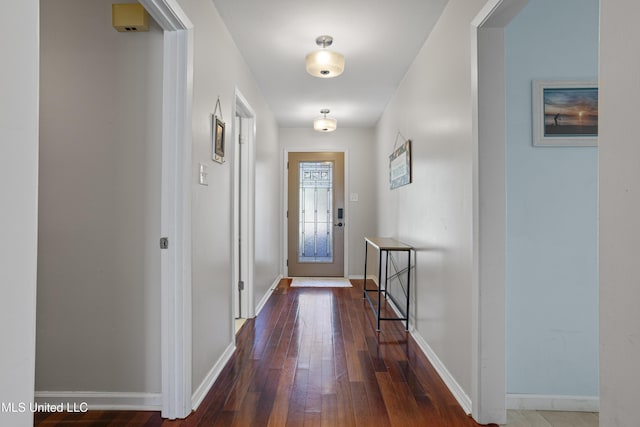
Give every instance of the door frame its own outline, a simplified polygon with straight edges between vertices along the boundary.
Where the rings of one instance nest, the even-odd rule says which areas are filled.
[[[349,278],[349,239],[350,211],[347,196],[349,193],[349,151],[345,148],[334,148],[328,147],[322,148],[306,147],[300,148],[290,147],[284,149],[283,168],[282,166],[283,195],[282,216],[283,220],[282,227],[283,232],[282,269],[285,277],[289,277],[287,264],[288,254],[288,229],[287,225],[288,221],[287,217],[288,201],[288,172],[287,165],[289,153],[293,153],[298,152],[302,153],[307,152],[330,152],[343,153],[344,157],[344,206],[345,211],[344,232],[344,265],[343,278]]]
[[[161,250],[161,299],[160,310],[162,407],[161,416],[168,419],[185,418],[192,412],[192,321],[191,288],[192,284],[191,269],[191,182],[192,160],[193,41],[193,24],[175,0],[138,0],[164,31],[163,38],[162,155],[161,199],[161,236],[169,239],[168,249]]]
[[[238,271],[239,267],[238,262],[242,263],[244,273],[246,309],[244,318],[251,318],[255,316],[254,284],[255,248],[255,167],[256,113],[237,87],[235,87],[235,100],[232,108],[234,145],[233,174],[233,191],[232,216],[233,220],[232,235],[232,260],[233,272],[232,277],[233,303],[235,308],[238,304],[237,299],[238,295],[237,286],[239,279]],[[236,123],[237,115],[245,120],[247,125],[239,124],[248,130],[244,142],[246,148],[243,152],[245,159],[244,168],[240,168],[239,159],[235,150],[240,149],[236,145],[241,132]],[[246,183],[246,194],[243,201],[242,222],[238,217],[237,207],[241,201],[240,186],[240,179]],[[243,259],[239,260],[239,253],[240,225],[243,225],[245,249],[243,251]],[[235,343],[235,327],[232,334]]]
[[[529,0],[489,0],[471,23],[472,140],[473,144],[472,170],[473,184],[473,203],[472,316],[473,320],[472,341],[472,378],[471,401],[473,418],[481,424],[495,423],[506,424],[506,346],[505,339],[506,287],[505,283],[506,259],[506,183],[505,79],[504,29],[526,5]]]

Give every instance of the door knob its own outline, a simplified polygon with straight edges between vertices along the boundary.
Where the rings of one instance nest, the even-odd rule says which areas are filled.
[[[336,224],[333,225],[337,227],[341,227],[344,225],[342,224],[344,223],[340,222]]]

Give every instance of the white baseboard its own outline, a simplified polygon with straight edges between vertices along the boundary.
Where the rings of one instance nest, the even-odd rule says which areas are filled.
[[[162,408],[162,393],[107,392],[81,391],[35,391],[35,403],[42,405],[49,405],[53,406],[63,404],[66,408],[67,405],[81,409],[85,408],[91,410],[117,410],[160,411]]]
[[[520,410],[535,410],[558,411],[583,412],[599,412],[599,397],[587,396],[540,395],[524,394],[507,394],[506,401],[506,405],[507,409]]]
[[[257,304],[255,312],[255,316],[257,316],[264,307],[269,298],[272,294],[275,289],[284,276],[280,274],[276,278],[272,284],[269,289]]]
[[[418,332],[415,328],[411,328],[410,333],[420,348],[426,356],[444,382],[465,412],[467,414],[472,414],[472,403],[471,399],[464,390],[458,383],[453,376],[431,348],[423,337]]]
[[[214,365],[192,396],[192,409],[195,411],[202,402],[220,374],[222,370],[226,365],[236,350],[235,343],[231,343],[227,348],[223,354]]]
[[[363,279],[364,275],[360,274],[358,275],[350,275],[349,274],[348,279],[361,280]],[[377,283],[377,275],[373,274],[368,274],[367,277],[368,280],[371,280]]]

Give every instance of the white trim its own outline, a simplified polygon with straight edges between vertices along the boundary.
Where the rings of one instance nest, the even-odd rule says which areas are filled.
[[[266,303],[279,283],[283,278],[283,275],[278,275],[278,276],[272,284],[269,289],[261,299],[256,306],[255,314],[257,317],[261,311],[264,307]]]
[[[360,280],[363,280],[364,276],[365,275],[359,274],[361,275],[350,275],[349,274],[348,279]],[[377,275],[373,274],[368,274],[367,277],[368,280],[372,280],[373,281],[377,284]]]
[[[507,394],[506,401],[507,409],[518,410],[533,410],[556,411],[579,412],[599,412],[600,408],[600,401],[599,397],[587,396],[542,395],[518,394]]]
[[[39,404],[58,405],[63,404],[66,408],[68,404],[76,409],[84,410],[86,404],[88,410],[115,410],[138,411],[157,411],[161,410],[162,404],[162,395],[158,393],[107,392],[83,391],[35,391],[35,403]]]
[[[286,262],[288,255],[288,222],[286,214],[288,206],[288,172],[287,165],[289,153],[304,152],[339,152],[344,154],[344,188],[345,208],[347,216],[344,228],[344,258],[343,277],[348,279],[349,275],[348,269],[349,265],[349,218],[350,212],[348,208],[347,196],[349,193],[349,150],[345,148],[334,148],[330,147],[316,148],[307,147],[301,148],[293,148],[289,147],[284,149],[283,175],[283,205],[282,209],[283,227],[283,261],[282,269],[285,277],[289,277],[288,269]]]
[[[240,273],[240,264],[243,260],[246,263],[245,253],[241,254],[238,247],[241,243],[239,237],[244,218],[239,218],[237,210],[240,205],[240,194],[241,196],[240,181],[242,180],[240,159],[241,157],[240,148],[241,140],[241,121],[235,112],[233,115],[233,155],[231,155],[232,149],[228,146],[227,153],[232,160],[232,193],[231,216],[232,226],[230,239],[231,245],[231,252],[232,278],[231,283],[232,291],[233,316],[237,319],[243,315],[246,317],[247,311],[245,306],[247,301],[242,301],[242,307],[240,307],[240,292],[238,288],[238,283],[241,276],[246,276],[246,274]],[[246,244],[243,246],[246,251]],[[246,269],[245,265],[242,270]],[[232,326],[235,331],[235,326]]]
[[[169,248],[161,251],[161,358],[162,380],[162,416],[170,419],[183,418],[191,414],[191,366],[192,362],[191,323],[191,199],[192,121],[193,67],[193,25],[175,0],[139,0],[164,31],[162,160],[161,205],[161,236],[169,238]]]
[[[460,405],[467,415],[472,413],[472,404],[471,399],[449,371],[444,364],[438,357],[418,331],[413,328],[409,330],[417,344],[423,352]]]
[[[495,423],[506,424],[505,396],[506,392],[505,312],[505,252],[506,215],[505,168],[505,129],[504,27],[526,6],[528,0],[489,0],[471,23],[471,32],[472,139],[473,143],[472,166],[473,213],[472,232],[472,368],[471,387],[472,417],[481,424]]]
[[[202,382],[193,394],[191,398],[192,403],[191,407],[195,411],[202,402],[214,384],[220,374],[235,352],[235,343],[230,343],[228,347],[205,377]]]
[[[233,200],[231,211],[233,226],[231,238],[232,246],[232,261],[233,269],[232,280],[233,304],[237,306],[237,298],[239,237],[239,231],[240,221],[237,217],[237,207],[241,197],[239,185],[238,185],[240,177],[238,173],[242,170],[239,164],[239,157],[235,151],[239,147],[235,146],[239,129],[236,129],[236,115],[248,121],[248,130],[245,143],[246,149],[243,163],[246,167],[242,172],[243,178],[246,182],[245,209],[243,216],[245,234],[244,238],[246,259],[242,265],[245,272],[245,300],[247,304],[242,306],[247,310],[242,315],[246,318],[251,318],[255,316],[254,292],[255,272],[255,167],[257,120],[255,111],[236,86],[234,93],[234,102],[232,106],[232,113],[234,132],[234,153],[232,178],[233,182]]]

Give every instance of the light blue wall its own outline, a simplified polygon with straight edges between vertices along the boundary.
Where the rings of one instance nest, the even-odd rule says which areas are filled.
[[[598,64],[598,0],[530,0],[528,6],[514,19],[506,30],[507,118],[507,302],[506,312],[507,366],[507,393],[515,394],[598,396],[598,385],[597,178],[597,147],[533,147],[532,140],[531,80],[597,80]]]

